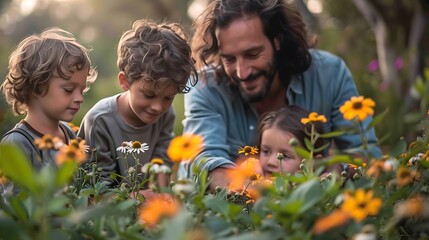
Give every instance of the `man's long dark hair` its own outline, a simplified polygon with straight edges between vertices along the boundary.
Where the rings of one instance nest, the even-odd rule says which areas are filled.
[[[275,37],[279,40],[280,45],[280,49],[276,54],[277,66],[283,86],[287,86],[289,80],[292,75],[303,73],[311,65],[311,54],[310,56],[305,26],[301,16],[295,8],[281,0],[214,0],[207,8],[195,21],[194,24],[196,31],[192,41],[192,46],[194,57],[196,60],[197,68],[201,69],[204,65],[213,65],[217,67],[222,66],[220,59],[218,55],[218,44],[215,33],[216,29],[226,27],[233,21],[245,16],[259,16],[262,22],[264,33],[273,45]],[[218,70],[223,71],[222,67]]]

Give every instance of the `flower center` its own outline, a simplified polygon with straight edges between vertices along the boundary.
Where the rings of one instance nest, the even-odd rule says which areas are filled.
[[[352,108],[356,110],[361,109],[363,105],[362,106],[362,102],[355,102],[354,104],[353,102]]]
[[[141,143],[138,141],[134,141],[132,144],[132,148],[137,149],[138,149],[142,147]]]
[[[243,150],[244,152],[245,153],[250,154],[252,152],[252,148],[249,146],[245,146]]]

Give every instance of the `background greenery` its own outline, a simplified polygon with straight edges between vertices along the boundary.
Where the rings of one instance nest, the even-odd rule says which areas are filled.
[[[389,107],[389,113],[382,124],[376,126],[377,135],[385,140],[382,144],[386,146],[394,146],[401,138],[412,139],[421,131],[420,120],[427,110],[429,85],[427,83],[429,73],[427,69],[428,61],[429,33],[427,24],[429,0],[374,0],[360,1],[346,0],[342,1],[328,0],[294,0],[308,24],[308,30],[318,47],[332,52],[344,58],[350,68],[361,94],[377,101],[376,114]],[[85,101],[80,111],[73,122],[78,125],[86,111],[100,99],[120,92],[116,77],[116,45],[122,33],[129,28],[136,19],[151,18],[160,21],[168,20],[182,24],[191,36],[192,32],[190,15],[198,13],[197,6],[206,4],[209,0],[128,0],[124,1],[102,0],[0,0],[0,75],[3,80],[7,72],[8,57],[20,40],[33,33],[39,33],[47,27],[58,26],[72,32],[84,45],[92,48],[91,57],[99,72],[99,77],[85,97]],[[390,71],[391,75],[386,77],[378,69],[370,72],[368,63],[377,58],[377,37],[374,24],[366,20],[365,15],[357,6],[357,2],[364,2],[370,4],[384,21],[387,36],[385,40],[389,54],[402,60],[402,67]],[[12,127],[20,118],[12,116],[6,103],[1,98],[0,105],[0,135]],[[177,114],[175,129],[176,134],[181,134],[183,114],[183,95],[178,95],[173,103]],[[415,37],[416,18],[423,20],[423,26]],[[322,6],[323,10],[317,14],[317,6]]]

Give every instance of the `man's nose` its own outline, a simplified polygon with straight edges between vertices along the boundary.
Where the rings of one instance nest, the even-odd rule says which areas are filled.
[[[242,59],[240,59],[237,61],[236,72],[237,76],[240,80],[244,80],[248,78],[251,74],[251,69],[246,61]]]

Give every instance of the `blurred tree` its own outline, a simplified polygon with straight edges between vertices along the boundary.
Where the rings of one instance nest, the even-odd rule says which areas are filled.
[[[391,109],[384,124],[379,126],[377,130],[379,136],[391,135],[385,143],[392,145],[402,137],[412,140],[421,131],[418,124],[427,110],[428,102],[422,93],[429,93],[427,78],[424,73],[428,66],[428,60],[426,52],[428,51],[428,0],[409,1],[401,0],[364,0],[342,1],[327,0],[322,3],[330,20],[321,24],[325,27],[339,29],[330,39],[337,39],[328,43],[339,52],[350,66],[361,93],[376,100],[378,113],[387,108]],[[415,83],[419,79],[424,82],[420,95],[416,94]],[[326,37],[326,28],[320,34]],[[362,17],[367,21],[361,21]]]

